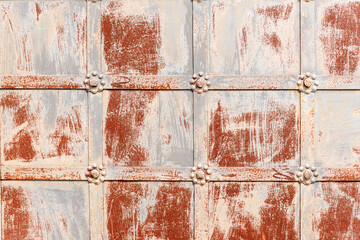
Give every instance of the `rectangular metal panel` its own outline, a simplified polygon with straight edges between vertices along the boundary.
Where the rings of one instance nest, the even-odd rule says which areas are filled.
[[[208,161],[211,166],[226,167],[285,167],[299,165],[300,117],[300,110],[299,93],[292,91],[273,91],[269,92],[263,91],[214,91],[207,94],[208,145]]]
[[[2,239],[6,240],[13,239],[89,239],[89,197],[87,183],[83,182],[60,182],[35,182],[13,181],[2,181]]]
[[[86,165],[88,157],[88,114],[87,95],[85,91],[58,91],[52,90],[44,91],[17,90],[15,91],[3,91],[0,93],[1,115],[1,156],[2,164],[7,165],[16,165],[47,166],[51,165],[72,166]]]
[[[298,183],[211,183],[209,191],[209,204],[210,220],[209,233],[210,239],[216,240],[221,239],[288,239],[299,239],[299,205],[300,201],[299,188]]]
[[[193,187],[191,183],[165,182],[161,183],[131,182],[107,182],[105,185],[105,208],[107,219],[106,218],[107,239],[185,239],[193,239]]]
[[[299,69],[300,52],[299,37],[299,0],[293,0],[250,1],[242,0],[234,0],[230,1],[220,0],[209,0],[210,7],[209,11],[208,24],[209,31],[208,36],[208,57],[209,61],[208,72],[212,74],[227,75],[268,75],[297,74]]]
[[[193,164],[193,126],[192,103],[192,96],[191,92],[168,91],[126,91],[108,91],[104,92],[104,118],[103,122],[104,126],[104,160],[107,166],[150,166],[167,167],[172,166],[191,167]]]
[[[15,75],[77,75],[86,73],[86,49],[87,45],[86,36],[86,1],[0,1],[0,20],[0,31],[3,36],[0,46],[0,74]],[[8,85],[15,84],[9,80]],[[38,81],[39,85],[45,84]]]

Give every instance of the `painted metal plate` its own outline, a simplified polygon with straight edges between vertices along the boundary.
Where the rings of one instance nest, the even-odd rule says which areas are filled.
[[[184,92],[176,91],[131,91],[127,90],[121,91],[104,91],[104,117],[103,121],[104,127],[104,159],[107,166],[126,166],[130,167],[149,166],[167,167],[171,166],[176,167],[193,167],[193,125],[192,102],[192,93],[188,91]]]
[[[1,189],[2,193],[1,197],[2,201],[2,239],[89,239],[89,196],[87,183],[83,182],[55,182],[45,182],[3,181]]]
[[[1,160],[3,165],[42,166],[48,166],[52,165],[63,166],[72,166],[87,165],[88,155],[88,116],[87,93],[84,91],[67,91],[45,90],[34,91],[28,90],[17,90],[13,91],[3,91],[0,93],[1,115]]]
[[[231,239],[299,239],[299,232],[300,228],[299,219],[300,202],[299,185],[295,183],[211,183],[209,190],[209,211],[210,213],[209,236],[211,240]]]
[[[191,183],[168,182],[159,183],[153,182],[107,182],[105,185],[105,206],[107,239],[185,239],[193,239],[193,187]]]

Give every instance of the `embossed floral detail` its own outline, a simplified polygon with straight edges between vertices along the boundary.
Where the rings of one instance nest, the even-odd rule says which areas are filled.
[[[209,80],[209,76],[206,75],[202,72],[197,73],[199,74],[194,74],[191,80],[190,79],[191,88],[195,91],[200,94],[208,91],[208,87],[210,87],[211,83]]]
[[[298,79],[297,84],[299,87],[299,91],[303,92],[304,93],[309,94],[312,92],[316,92],[317,88],[317,87],[319,84],[320,83],[316,80],[316,75],[308,73],[304,74],[306,75],[300,75],[299,77],[299,81]]]
[[[104,176],[105,178],[106,173],[103,166],[101,165],[98,166],[98,165],[94,163],[90,167],[89,165],[85,174],[89,183],[99,184],[99,183],[104,181],[105,180]]]
[[[316,167],[312,166],[311,168],[307,163],[307,165],[299,167],[298,171],[296,174],[296,176],[299,182],[304,184],[305,185],[309,185],[316,182],[316,178],[317,178],[319,174],[317,171]]]
[[[204,185],[205,183],[210,181],[211,171],[207,165],[198,164],[197,166],[192,168],[190,175],[191,180],[192,178],[193,183],[197,184]]]
[[[103,80],[103,75],[98,73],[95,71],[91,73],[93,74],[88,74],[87,73],[86,78],[84,81],[85,86],[87,91],[89,91],[95,94],[98,92],[103,91],[105,83],[106,83],[104,79]]]

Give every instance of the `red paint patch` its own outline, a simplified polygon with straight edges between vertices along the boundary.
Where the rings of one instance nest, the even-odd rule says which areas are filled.
[[[360,50],[360,37],[358,33],[360,32],[360,2],[350,2],[346,3],[336,4],[329,7],[325,10],[324,18],[322,20],[322,32],[320,36],[323,52],[325,55],[325,64],[330,74],[342,75],[347,74],[352,74],[357,70],[358,66]]]
[[[270,46],[278,53],[281,48],[281,41],[277,34],[275,33],[273,33],[270,35],[266,33],[264,35],[263,41],[264,43],[269,45]]]
[[[283,5],[276,5],[263,8],[259,8],[257,11],[257,13],[264,16],[272,21],[273,21],[276,25],[279,20],[285,20],[289,19],[291,13],[293,9],[293,3],[289,4],[285,4],[287,5],[281,4]]]
[[[16,188],[11,186],[6,186],[2,188],[2,208],[4,212],[3,215],[3,239],[27,239],[31,236],[32,239],[37,238],[41,238],[39,232],[30,232],[31,228],[30,224],[32,220],[29,211],[30,207],[24,191],[21,187]]]
[[[267,112],[246,112],[236,116],[230,116],[227,109],[218,100],[218,108],[211,112],[209,131],[209,149],[208,158],[215,165],[223,167],[240,167],[251,166],[266,159],[274,163],[283,163],[294,158],[298,150],[298,138],[296,109],[294,105],[283,106],[278,103],[269,103],[269,108]],[[228,129],[231,123],[232,129]]]
[[[21,159],[27,162],[31,161],[36,156],[36,152],[34,146],[34,138],[37,139],[38,137],[38,133],[34,131],[28,126],[28,127],[21,129],[13,138],[9,143],[4,143],[4,149],[5,161],[13,160],[17,159]],[[13,113],[13,122],[16,128],[24,124],[30,125],[34,124],[36,118],[30,111],[30,106],[31,96],[21,95],[17,93],[13,92],[6,95],[1,98],[0,104],[3,108],[7,108],[11,112]]]
[[[37,21],[39,21],[39,17],[42,12],[41,8],[40,7],[39,3],[35,3],[36,5],[36,11],[37,17]]]
[[[192,189],[184,187],[182,183],[161,183],[156,193],[155,199],[149,199],[152,195],[151,183],[114,182],[110,182],[107,195],[107,228],[109,239],[130,239],[134,237],[137,239],[182,239],[187,240],[193,238],[193,227],[191,223],[191,209]]]
[[[160,31],[160,21],[158,13],[153,15],[155,16],[148,17],[140,15],[129,16],[125,16],[121,13],[122,3],[118,2],[112,1],[107,7],[102,14],[101,21],[102,34],[104,45],[104,56],[108,69],[107,74],[127,74],[156,75],[164,65],[163,60],[160,55],[161,40]]]
[[[294,184],[274,183],[267,187],[259,187],[259,184],[253,183],[228,183],[226,184],[214,184],[211,190],[210,210],[212,219],[211,220],[215,225],[212,233],[210,239],[235,239],[298,239],[298,228],[295,222],[296,197],[297,191]],[[259,213],[255,215],[246,208],[245,201],[253,201],[255,191],[260,191],[264,194],[267,194],[265,201],[256,206]],[[225,214],[223,213],[217,213],[216,209],[220,203],[223,211],[227,213],[226,218],[222,217],[218,218],[218,214]],[[225,229],[220,227],[226,225]]]
[[[149,110],[148,106],[159,93],[155,91],[139,91],[135,92],[119,91],[112,91],[110,93],[105,124],[105,152],[108,157],[111,158],[115,165],[138,166],[143,166],[145,162],[149,159],[149,155],[148,150],[143,147],[139,141],[142,131],[144,128],[144,121]]]
[[[360,203],[359,196],[360,192],[358,183],[322,183],[322,193],[320,197],[325,201],[328,207],[326,208],[321,208],[320,220],[312,223],[316,226],[316,229],[319,233],[319,240],[338,239],[360,239],[360,232],[357,230],[360,229],[360,220],[357,213],[360,211]]]

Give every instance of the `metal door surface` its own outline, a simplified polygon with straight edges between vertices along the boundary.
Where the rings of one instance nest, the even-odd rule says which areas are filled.
[[[0,31],[3,37],[0,45],[1,239],[219,239],[359,239],[360,209],[359,193],[360,129],[360,77],[359,73],[360,45],[358,34],[360,27],[360,0],[354,0],[146,0],[0,0]]]

